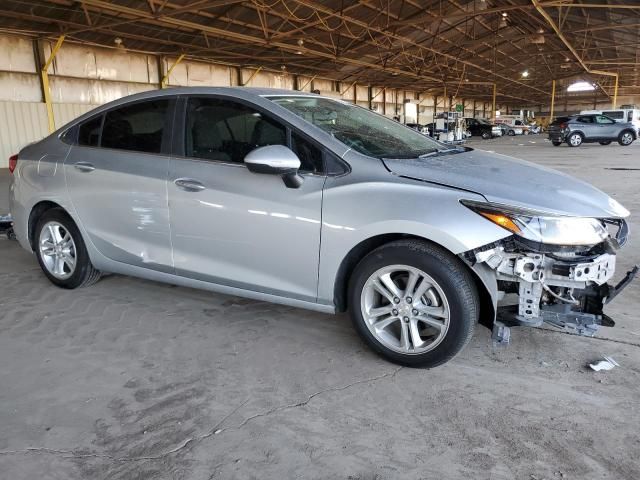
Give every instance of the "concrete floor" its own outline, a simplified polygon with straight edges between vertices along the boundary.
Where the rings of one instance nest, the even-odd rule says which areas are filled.
[[[584,338],[542,329],[514,329],[510,348],[494,350],[488,330],[480,328],[468,348],[452,362],[433,370],[401,369],[376,357],[358,339],[345,315],[332,316],[117,276],[109,276],[90,288],[70,292],[55,288],[42,276],[34,257],[6,239],[0,244],[0,479],[223,479],[276,478],[386,479],[414,478],[461,479],[640,479],[640,324],[640,280],[630,287],[608,310],[619,326],[602,330],[598,338]],[[602,187],[635,213],[631,229],[640,232],[640,143],[630,147],[587,145],[577,149],[552,146],[542,138],[535,136],[473,142],[477,147],[524,158],[565,171]],[[638,233],[619,256],[620,274],[640,258],[640,237]],[[609,372],[594,373],[584,366],[604,354],[613,356],[621,366]]]

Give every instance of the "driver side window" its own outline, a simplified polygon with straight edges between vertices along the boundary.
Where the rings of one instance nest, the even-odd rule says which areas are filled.
[[[246,155],[256,148],[268,145],[287,145],[286,128],[257,111],[240,103],[210,98],[190,98],[188,102],[185,123],[186,127],[185,138],[185,156],[225,162],[243,163]]]
[[[615,122],[607,117],[602,115],[598,115],[597,117],[596,115],[596,123],[601,124],[611,124],[615,123]]]

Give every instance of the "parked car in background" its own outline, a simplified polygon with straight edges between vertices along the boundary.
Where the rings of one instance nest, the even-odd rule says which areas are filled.
[[[503,136],[509,136],[522,135],[523,133],[523,128],[519,126],[512,126],[505,123],[499,123],[498,126],[499,127],[501,131]]]
[[[597,142],[603,145],[609,145],[612,141],[616,141],[623,146],[627,146],[637,139],[637,132],[633,124],[629,122],[617,122],[607,116],[600,114],[580,114],[576,115],[563,117],[557,117],[550,125],[548,131],[548,137],[554,146],[558,146],[565,142],[572,147],[577,147],[584,143],[592,143]]]
[[[478,119],[467,117],[463,118],[465,120],[468,132],[470,132],[472,136],[480,136],[484,139],[488,139],[496,137],[502,136],[502,131],[497,125],[493,124],[488,121],[484,119]]]
[[[430,133],[429,128],[425,125],[420,124],[416,123],[406,123],[405,125],[408,127],[413,129],[425,135],[429,135]]]
[[[611,324],[602,310],[605,298],[614,298],[620,288],[605,283],[614,275],[616,250],[626,242],[628,211],[612,198],[588,184],[543,167],[488,152],[445,145],[374,112],[343,101],[305,92],[269,89],[193,87],[144,92],[100,106],[11,157],[10,207],[19,244],[35,255],[46,277],[59,288],[74,289],[95,283],[105,271],[331,313],[349,311],[356,330],[370,347],[390,360],[404,365],[432,367],[450,360],[468,343],[478,322],[496,327],[498,338],[506,339],[503,321],[521,325],[551,324],[592,335],[598,323]]]

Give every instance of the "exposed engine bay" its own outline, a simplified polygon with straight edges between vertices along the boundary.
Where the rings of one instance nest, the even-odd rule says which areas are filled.
[[[494,340],[499,343],[509,343],[510,327],[517,326],[539,327],[544,323],[581,335],[593,336],[601,326],[614,326],[614,321],[603,312],[603,307],[614,299],[633,279],[639,270],[637,265],[614,287],[608,283],[614,276],[616,265],[616,251],[627,241],[628,229],[625,220],[607,220],[603,223],[608,227],[617,227],[617,232],[595,246],[587,247],[549,245],[532,242],[514,235],[496,243],[465,253],[463,257],[477,271],[492,272],[496,282],[495,318],[493,332]]]

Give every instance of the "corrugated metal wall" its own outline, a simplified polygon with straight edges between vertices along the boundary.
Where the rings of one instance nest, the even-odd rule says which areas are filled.
[[[42,139],[48,134],[48,123],[45,103],[39,102],[0,101],[0,168],[7,168],[9,156],[16,153],[28,143]],[[53,104],[56,129],[95,107],[97,105],[83,104]]]
[[[44,103],[0,101],[0,167],[7,168],[9,156],[17,152],[25,145],[35,140],[42,138],[47,134],[48,128],[46,109]]]

